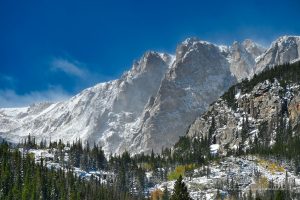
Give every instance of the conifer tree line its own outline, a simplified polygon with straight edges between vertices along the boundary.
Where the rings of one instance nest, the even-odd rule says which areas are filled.
[[[99,170],[104,169],[107,165],[107,160],[101,147],[95,144],[94,143],[92,147],[87,141],[84,145],[80,139],[76,140],[70,144],[71,143],[64,144],[61,139],[59,141],[51,142],[47,145],[46,140],[41,140],[39,144],[36,142],[35,137],[33,137],[29,134],[26,139],[17,145],[17,147],[26,149],[43,149],[47,148],[50,149],[55,149],[54,154],[54,158],[55,162],[59,162],[63,167],[68,168],[73,167],[77,167],[87,171],[92,170]],[[68,162],[65,162],[65,156],[66,148],[67,147],[67,151],[69,155],[69,159]]]
[[[96,199],[111,200],[120,199],[125,200],[136,199],[127,193],[119,190],[112,185],[101,184],[98,180],[91,178],[91,180],[87,181],[75,176],[72,170],[63,171],[62,169],[55,170],[46,168],[42,159],[40,163],[36,163],[31,153],[23,156],[18,149],[12,150],[7,143],[1,143],[0,148],[0,199],[15,200],[26,200],[51,199],[55,200],[59,199],[64,200],[64,199],[69,200]]]
[[[288,64],[286,64],[275,66],[271,68],[267,67],[264,71],[259,74],[255,74],[253,78],[249,80],[245,79],[239,83],[236,84],[232,86],[223,94],[221,98],[223,98],[231,108],[236,109],[237,107],[237,103],[235,98],[236,90],[240,90],[242,95],[246,93],[251,92],[255,85],[264,81],[267,80],[274,82],[275,79],[279,81],[280,85],[284,88],[290,84],[295,83],[300,84],[300,62],[296,62],[292,64],[286,63]]]
[[[0,146],[0,199],[20,199],[24,200],[31,199],[65,199],[69,200],[84,199],[101,199],[128,200],[132,199],[141,200],[150,198],[151,194],[144,193],[146,188],[153,186],[161,181],[167,181],[168,170],[163,171],[160,169],[169,167],[168,160],[175,162],[171,157],[156,154],[152,151],[151,155],[140,154],[132,157],[127,151],[120,155],[110,156],[109,162],[105,157],[102,149],[96,145],[90,147],[87,143],[85,147],[80,140],[65,145],[61,140],[47,144],[43,140],[38,145],[35,138],[30,136],[15,148],[4,141]],[[102,170],[113,171],[116,175],[115,179],[105,184],[101,184],[100,180],[93,176],[89,181],[79,177],[74,174],[73,167],[77,167],[87,171],[92,170]],[[33,149],[55,149],[54,162],[60,163],[63,168],[55,169],[46,167],[46,161],[42,159],[37,164],[33,154],[24,152]],[[172,194],[166,187],[161,198],[165,200],[169,199],[182,190],[188,195],[186,186],[176,190]],[[145,174],[146,170],[153,170],[155,179],[151,183],[147,182]],[[64,162],[64,151],[68,146],[69,158],[69,162]],[[18,149],[23,147],[23,153]],[[181,176],[179,181],[182,182]]]

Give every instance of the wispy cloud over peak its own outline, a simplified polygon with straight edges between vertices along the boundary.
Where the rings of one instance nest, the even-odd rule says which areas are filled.
[[[92,71],[89,70],[91,66],[87,66],[89,65],[74,59],[73,59],[68,56],[69,57],[55,57],[51,59],[50,64],[50,68],[52,72],[61,72],[68,75],[72,79],[76,79],[76,85],[75,83],[76,90],[81,90],[87,87],[93,86],[95,84],[100,82],[107,81],[112,79],[112,77],[106,76],[103,75],[96,72]]]
[[[54,58],[51,63],[51,66],[53,70],[59,70],[69,75],[75,76],[80,78],[83,79],[87,79],[90,74],[90,72],[85,68],[84,64],[76,60],[73,60],[61,58]]]

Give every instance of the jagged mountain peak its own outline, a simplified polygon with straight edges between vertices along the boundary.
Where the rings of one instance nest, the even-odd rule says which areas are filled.
[[[223,45],[218,45],[218,47],[221,53],[229,53],[230,47],[231,46]]]
[[[249,47],[263,46],[257,43],[251,39],[248,38],[246,39],[242,42],[243,46],[245,46],[246,48]]]
[[[280,37],[273,42],[272,43],[269,49],[265,51],[262,55],[256,58],[256,65],[255,72],[256,74],[260,73],[268,67],[273,67],[273,66],[291,62],[300,58],[300,36],[290,36],[286,35]]]
[[[136,78],[142,74],[150,70],[162,70],[160,69],[155,69],[164,66],[162,63],[167,64],[165,65],[170,65],[172,61],[173,57],[173,56],[166,53],[161,53],[153,51],[146,51],[148,52],[144,53],[140,60],[134,62],[131,69],[123,74],[121,79],[132,79]],[[166,69],[161,69],[164,70]]]
[[[208,54],[217,56],[221,53],[228,61],[230,65],[230,69],[232,74],[236,77],[239,82],[243,79],[248,78],[251,73],[252,75],[256,64],[255,59],[262,54],[265,50],[265,48],[249,39],[247,39],[241,42],[235,40],[231,46],[219,45],[214,44],[206,41],[201,40],[195,37],[187,39],[178,45],[176,52],[176,58],[175,62],[184,62],[184,60],[191,60],[187,57],[195,55],[199,52],[210,52],[206,54]],[[175,75],[173,70],[172,72],[173,76]],[[205,57],[201,59],[206,59]]]
[[[245,49],[245,47],[243,43],[243,42],[238,41],[234,41],[232,44],[231,49],[235,49],[233,48],[237,49],[235,48]]]
[[[280,44],[294,42],[296,40],[300,40],[300,36],[292,35],[285,35],[278,37],[273,43],[275,44],[276,43]]]
[[[300,36],[299,36],[283,35],[285,36],[281,36],[278,38],[273,42],[272,43],[270,47],[267,51],[267,52],[272,51],[275,49],[277,49],[283,51],[287,51],[292,48],[296,47],[297,48],[299,46],[300,42]]]
[[[176,58],[175,62],[181,62],[186,59],[186,58],[192,54],[197,54],[197,52],[203,52],[209,50],[210,52],[213,48],[214,52],[214,54],[218,54],[220,50],[218,46],[206,41],[200,40],[200,39],[196,37],[192,37],[185,40],[177,46],[176,51]]]
[[[213,43],[203,40],[199,39],[201,38],[195,37],[192,37],[185,39],[183,42],[178,45],[179,46],[185,46],[190,48],[192,47],[200,44],[205,45],[214,45]]]
[[[266,48],[259,44],[249,39],[245,39],[242,44],[243,44],[243,45],[247,51],[248,52],[251,54],[254,59],[255,59],[259,56],[263,54],[266,50]]]
[[[232,45],[232,48],[238,48],[244,50],[246,50],[254,59],[259,56],[263,53],[265,52],[266,48],[261,45],[250,39],[245,39],[245,40],[241,42],[239,41],[234,41]]]
[[[258,55],[259,54],[260,56],[260,51],[257,45],[253,42],[249,40],[246,40],[243,42],[234,41],[232,45],[229,49],[230,49],[230,52],[228,58],[229,59],[231,72],[237,77],[238,81],[240,81],[243,79],[248,78],[249,74],[253,73],[253,72],[255,65],[255,59]]]

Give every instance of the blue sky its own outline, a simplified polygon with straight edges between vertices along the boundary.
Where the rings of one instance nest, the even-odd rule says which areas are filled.
[[[64,99],[96,83],[118,78],[125,70],[129,69],[134,60],[138,59],[146,50],[154,50],[174,53],[177,44],[187,37],[194,36],[219,44],[230,44],[235,40],[242,40],[246,38],[251,38],[265,45],[269,45],[271,41],[284,34],[300,35],[299,11],[300,5],[300,0],[287,0],[283,1],[271,0],[226,1],[222,0],[199,1],[138,0],[109,1],[53,0],[0,0],[0,107],[21,106],[44,100],[55,101]]]

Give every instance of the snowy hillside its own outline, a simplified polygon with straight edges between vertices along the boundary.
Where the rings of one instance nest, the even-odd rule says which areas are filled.
[[[160,54],[153,52],[147,52],[141,59],[141,60],[133,65],[132,69],[124,74],[121,79],[99,84],[83,91],[69,100],[53,104],[46,103],[36,104],[26,108],[14,109],[1,109],[0,112],[1,117],[0,132],[2,132],[1,137],[5,138],[10,141],[17,142],[22,138],[30,134],[34,136],[38,139],[57,140],[61,138],[65,141],[71,141],[77,139],[87,140],[92,143],[96,142],[101,144],[107,152],[117,152],[125,149],[126,142],[130,141],[131,133],[138,122],[144,107],[150,97],[156,94],[162,78],[172,59],[172,57],[166,54]]]

